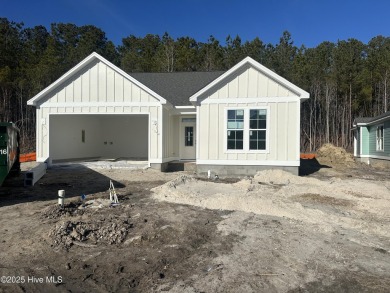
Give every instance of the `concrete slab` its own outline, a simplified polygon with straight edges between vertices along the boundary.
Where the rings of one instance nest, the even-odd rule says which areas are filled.
[[[59,163],[55,163],[50,166],[52,168],[72,168],[72,167],[76,168],[82,166],[92,169],[147,169],[149,166],[148,161],[134,160],[120,160],[101,160],[87,161],[65,162]]]

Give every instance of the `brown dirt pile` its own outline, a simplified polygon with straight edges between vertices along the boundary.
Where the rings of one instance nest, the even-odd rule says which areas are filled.
[[[321,161],[329,162],[335,164],[344,164],[353,163],[354,159],[352,154],[347,152],[344,148],[334,146],[333,144],[324,144],[321,148],[317,150],[317,158]]]
[[[103,222],[99,221],[99,222],[92,221],[88,222],[80,221],[66,221],[55,226],[56,227],[49,232],[49,236],[52,240],[55,246],[59,245],[69,249],[73,244],[86,245],[96,245],[101,242],[108,244],[117,244],[121,243],[126,239],[129,229],[133,228],[133,224],[127,220],[115,219],[111,219]]]

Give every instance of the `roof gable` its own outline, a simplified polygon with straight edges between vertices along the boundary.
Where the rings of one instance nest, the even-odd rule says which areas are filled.
[[[235,79],[239,78],[239,76],[246,72],[255,71],[259,72],[265,78],[269,80],[269,83],[283,88],[282,92],[287,96],[291,94],[298,96],[300,100],[305,100],[309,98],[309,93],[298,87],[256,61],[249,57],[247,57],[243,60],[209,84],[190,97],[190,101],[194,103],[199,103],[203,99],[212,94],[223,87],[226,83],[230,82]],[[278,94],[275,90],[271,95],[276,97]],[[258,97],[263,94],[255,93],[253,97]],[[247,94],[249,96],[254,93],[250,93],[249,91],[254,89],[248,89]],[[235,97],[239,99],[239,96]],[[275,86],[272,88],[276,88]]]
[[[105,65],[125,78],[158,100],[162,104],[166,104],[166,100],[158,94],[122,70],[95,52],[87,57],[75,66],[54,82],[28,101],[27,103],[28,105],[37,106],[39,102],[52,92],[59,88],[66,85],[73,77],[77,75],[89,66],[95,62],[101,62]]]

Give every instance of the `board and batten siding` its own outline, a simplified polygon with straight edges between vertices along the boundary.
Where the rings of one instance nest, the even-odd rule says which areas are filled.
[[[269,77],[249,66],[244,68],[228,80],[208,92],[204,94],[198,107],[198,149],[197,160],[204,161],[224,160],[265,161],[286,161],[299,162],[300,116],[300,100],[298,96]],[[264,107],[268,109],[268,148],[267,152],[252,152],[238,151],[230,152],[226,150],[226,133],[227,129],[226,110],[230,108],[257,108]]]
[[[224,84],[208,95],[208,98],[213,99],[240,98],[272,97],[287,97],[296,96],[296,95],[272,79],[251,67],[246,66]]]
[[[162,130],[162,105],[158,100],[136,84],[97,59],[78,72],[74,74],[64,83],[54,89],[41,99],[37,105],[37,157],[41,160],[46,160],[49,156],[49,130],[50,116],[57,114],[145,114],[149,115],[149,161],[161,161],[162,155],[161,139],[159,139],[159,134]]]

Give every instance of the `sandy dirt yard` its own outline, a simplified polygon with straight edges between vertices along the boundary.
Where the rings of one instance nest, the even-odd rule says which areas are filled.
[[[106,169],[64,164],[53,168],[32,188],[23,188],[22,177],[9,179],[0,191],[0,292],[232,292],[390,292],[390,171],[350,162],[338,165],[305,159],[300,177],[282,171],[272,170],[259,172],[256,176],[238,179],[230,178],[209,179],[187,172],[163,173],[151,170]],[[108,189],[110,179],[114,184],[121,205],[110,206]],[[65,207],[61,209],[57,203],[57,192],[60,188],[66,191]],[[80,199],[84,193],[87,199]]]

